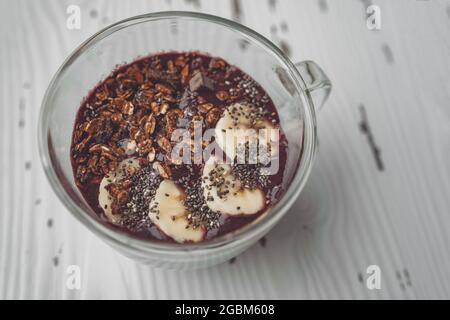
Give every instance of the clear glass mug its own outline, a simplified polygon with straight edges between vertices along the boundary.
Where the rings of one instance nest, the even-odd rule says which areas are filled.
[[[308,61],[294,65],[274,44],[259,34],[235,22],[214,16],[188,12],[160,12],[135,17],[118,22],[98,32],[80,46],[67,58],[52,80],[44,97],[39,120],[39,150],[44,169],[51,185],[60,199],[74,216],[93,232],[123,254],[139,262],[159,266],[175,268],[197,268],[217,264],[236,256],[264,236],[284,215],[300,193],[310,172],[314,157],[317,139],[315,109],[323,104],[329,94],[331,87],[330,81],[315,63]],[[94,86],[108,75],[117,65],[132,61],[139,57],[162,51],[198,51],[221,57],[250,75],[265,89],[276,105],[289,145],[288,156],[284,179],[285,194],[279,202],[254,222],[234,232],[204,243],[184,244],[155,243],[134,238],[128,234],[113,229],[101,222],[83,198],[75,184],[70,161],[70,143],[77,110],[82,100]]]

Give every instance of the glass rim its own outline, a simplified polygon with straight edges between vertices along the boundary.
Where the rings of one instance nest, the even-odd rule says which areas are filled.
[[[185,11],[163,11],[135,16],[121,20],[106,27],[94,34],[77,47],[64,61],[52,78],[46,90],[41,106],[38,123],[38,142],[40,159],[46,175],[52,188],[60,200],[72,215],[96,235],[104,236],[114,244],[124,245],[134,249],[150,252],[170,252],[176,254],[182,252],[209,250],[237,242],[244,242],[250,239],[261,230],[272,226],[281,219],[292,205],[303,188],[310,173],[315,154],[316,140],[316,119],[314,106],[304,80],[295,66],[287,56],[274,44],[268,39],[251,29],[231,20],[208,14]],[[288,185],[280,200],[263,215],[248,225],[229,234],[225,234],[204,242],[178,244],[159,242],[154,242],[137,238],[109,227],[97,220],[84,210],[68,195],[56,173],[55,169],[52,164],[47,136],[48,120],[48,115],[52,108],[48,101],[60,79],[68,67],[83,53],[102,39],[111,35],[115,32],[132,25],[164,19],[179,19],[188,18],[216,24],[230,29],[255,42],[282,61],[299,94],[299,98],[303,100],[305,118],[303,120],[304,125],[302,153],[297,161],[294,176]]]

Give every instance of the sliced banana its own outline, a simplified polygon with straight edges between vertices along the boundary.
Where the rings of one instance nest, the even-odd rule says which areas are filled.
[[[203,240],[206,232],[203,227],[192,228],[188,223],[187,217],[189,214],[183,203],[186,196],[184,192],[172,181],[166,179],[161,182],[151,203],[150,202],[149,216],[152,222],[163,232],[168,236],[180,243],[191,242],[198,242]]]
[[[245,188],[242,184],[232,173],[230,164],[221,164],[212,156],[207,162],[204,167],[202,175],[202,180],[203,194],[208,207],[213,211],[219,212],[223,214],[234,215],[250,215],[260,212],[265,206],[265,195],[263,191],[259,189],[251,189]]]
[[[120,220],[120,215],[114,214],[112,213],[111,206],[113,200],[106,187],[110,184],[117,182],[123,179],[126,175],[130,168],[139,169],[140,165],[138,160],[134,158],[130,158],[124,160],[120,163],[115,171],[110,173],[103,178],[100,184],[99,188],[99,192],[98,201],[101,208],[103,209],[106,216],[112,224],[118,224]]]
[[[266,146],[270,144],[270,155],[273,156],[278,152],[277,143],[279,139],[279,130],[269,121],[262,118],[258,118],[257,113],[257,109],[253,106],[249,104],[235,103],[226,108],[223,115],[217,123],[215,130],[216,141],[219,146],[231,160],[234,160],[238,152],[239,145],[249,141],[257,142],[260,147],[267,148]]]

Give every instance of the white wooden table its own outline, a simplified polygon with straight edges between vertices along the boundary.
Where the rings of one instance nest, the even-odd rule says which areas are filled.
[[[366,25],[366,8],[371,1],[352,0],[334,1],[240,0],[236,11],[235,1],[172,1],[0,0],[0,169],[0,298],[143,298],[147,299],[176,298],[298,298],[303,299],[348,298],[450,298],[450,1],[374,0],[381,10],[381,30],[371,32]],[[104,26],[124,18],[148,12],[174,9],[206,12],[236,19],[270,38],[289,52],[294,61],[312,59],[321,65],[334,83],[334,91],[318,118],[320,148],[313,172],[302,195],[289,213],[266,238],[266,245],[258,244],[234,260],[209,269],[183,272],[155,269],[137,264],[119,255],[74,219],[54,195],[43,173],[37,151],[37,117],[43,95],[51,77],[67,55],[86,38]],[[82,16],[80,31],[66,29],[66,7],[71,4],[79,5]],[[66,286],[66,267],[79,264],[82,274],[81,290],[68,290]],[[366,286],[366,267],[377,264],[381,270],[381,290],[369,290]],[[374,144],[369,144],[369,135],[360,127],[364,109]],[[379,165],[374,157],[373,146],[379,149]]]

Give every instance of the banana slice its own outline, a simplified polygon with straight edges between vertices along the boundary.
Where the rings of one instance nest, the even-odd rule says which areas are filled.
[[[98,201],[101,208],[103,209],[106,216],[112,224],[118,224],[120,220],[120,215],[114,214],[112,212],[111,205],[113,200],[111,196],[106,187],[110,184],[120,181],[124,178],[131,168],[135,169],[139,169],[140,165],[138,160],[134,158],[130,158],[124,160],[120,163],[115,171],[110,173],[103,178],[100,184],[99,188],[99,192]]]
[[[198,242],[204,239],[206,232],[205,228],[203,227],[192,228],[188,223],[187,217],[189,213],[185,207],[183,202],[186,197],[185,193],[172,181],[167,179],[162,181],[158,188],[154,197],[150,204],[149,215],[152,222],[163,232],[168,236],[180,243],[189,242]]]
[[[260,147],[267,148],[267,144],[271,146],[270,151],[271,156],[276,155],[278,151],[277,144],[279,140],[279,131],[271,122],[258,116],[257,108],[249,104],[235,103],[226,108],[223,115],[217,123],[215,130],[216,141],[219,146],[231,160],[234,160],[238,152],[239,145],[248,141],[256,141],[252,139],[257,139],[257,142]],[[249,129],[253,129],[253,136]],[[263,151],[260,148],[259,152]]]
[[[230,164],[221,164],[212,156],[207,162],[204,167],[202,175],[202,184],[204,197],[209,208],[213,211],[219,212],[223,214],[234,215],[250,215],[260,212],[265,206],[265,195],[263,191],[259,189],[251,189],[245,188],[242,184],[232,173]]]

